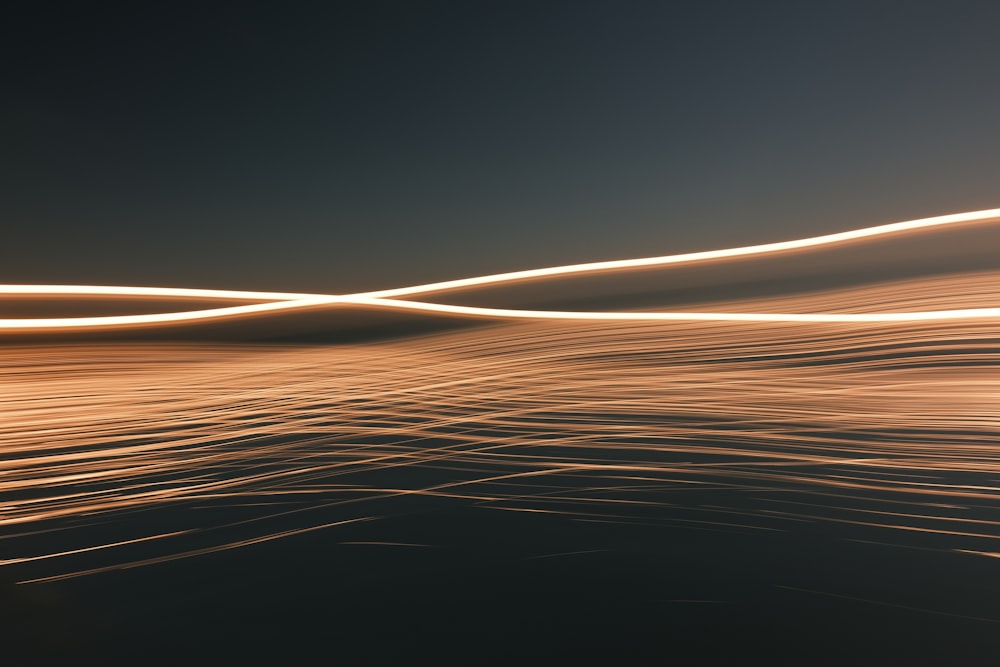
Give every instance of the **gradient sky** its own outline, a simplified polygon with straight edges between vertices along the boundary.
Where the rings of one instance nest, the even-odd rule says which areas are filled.
[[[0,281],[12,283],[93,283],[317,291],[351,291],[563,263],[662,254],[792,238],[930,215],[1000,206],[1000,4],[993,1],[889,2],[586,2],[425,2],[298,2],[24,3],[4,17],[0,116],[3,195],[0,199]]]

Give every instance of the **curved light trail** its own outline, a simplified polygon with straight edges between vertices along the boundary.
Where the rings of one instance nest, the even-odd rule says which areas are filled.
[[[392,531],[398,517],[436,507],[692,530],[773,537],[819,529],[833,537],[949,552],[959,561],[1000,552],[1000,411],[1000,335],[994,320],[960,319],[871,327],[680,321],[667,329],[645,322],[574,323],[528,320],[352,346],[173,344],[8,346],[0,360],[0,568],[17,582],[39,582],[91,575],[253,546],[317,530],[331,530],[347,543],[412,542],[416,536]],[[996,272],[984,272],[761,300],[757,305],[770,310],[963,307],[996,294]]]
[[[475,307],[402,300],[397,297],[563,275],[737,258],[826,246],[864,239],[965,223],[984,223],[1000,221],[1000,208],[905,221],[796,240],[674,255],[568,265],[497,274],[384,290],[343,295],[125,286],[36,285],[0,285],[0,295],[23,295],[173,297],[265,302],[261,303],[177,312],[93,317],[0,319],[0,330],[64,330],[180,323],[335,305],[359,305],[472,317],[561,320],[712,321],[828,323],[907,322],[1000,317],[1000,307],[907,312],[859,313],[783,313],[551,311]]]
[[[346,295],[117,286],[0,285],[0,297],[57,297],[183,299],[158,308],[201,309],[131,315],[0,320],[0,333],[166,325],[349,305],[494,319],[495,324],[351,345],[207,343],[23,344],[0,346],[0,568],[4,581],[39,584],[189,559],[281,541],[292,551],[318,544],[339,559],[343,545],[423,545],[445,554],[473,543],[464,532],[423,531],[413,516],[437,516],[438,509],[480,520],[492,514],[532,531],[550,525],[560,535],[567,522],[634,525],[683,542],[692,532],[726,534],[727,561],[741,559],[744,544],[778,550],[812,536],[924,552],[962,569],[973,558],[990,565],[1000,552],[1000,271],[997,266],[861,285],[866,275],[846,274],[849,287],[749,299],[741,287],[698,312],[587,312],[486,308],[425,302],[417,294],[571,274],[700,262],[712,270],[730,258],[792,253],[818,247],[938,227],[1000,221],[1000,209],[919,220],[788,242],[669,256],[555,267]],[[601,539],[553,554],[514,544],[510,557],[524,560],[602,551]],[[855,270],[854,251],[882,260],[881,247],[838,246],[836,269]],[[308,543],[296,541],[320,530],[326,535]],[[950,612],[968,610],[957,597]]]

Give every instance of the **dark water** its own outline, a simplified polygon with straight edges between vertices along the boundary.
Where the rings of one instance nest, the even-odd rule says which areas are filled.
[[[995,325],[987,323],[906,329],[697,328],[594,330],[541,326],[479,330],[369,347],[39,347],[6,350],[0,387],[12,387],[0,425],[0,484],[0,558],[14,560],[0,568],[0,665],[983,665],[1000,658],[1000,535],[995,397],[1000,357]],[[163,534],[173,537],[102,547]]]
[[[49,583],[4,586],[5,654],[18,657],[8,664],[316,664],[349,665],[446,664],[461,665],[546,664],[822,664],[985,664],[1000,652],[1000,624],[995,619],[1000,582],[993,559],[860,542],[825,526],[788,534],[588,521],[542,514],[477,509],[446,501],[416,512],[194,558]],[[343,544],[385,541],[427,546]]]

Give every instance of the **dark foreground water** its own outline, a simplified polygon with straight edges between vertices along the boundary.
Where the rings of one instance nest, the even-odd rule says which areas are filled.
[[[1000,623],[996,620],[1000,579],[994,559],[845,540],[825,529],[790,534],[760,534],[584,521],[540,514],[440,507],[421,512],[184,560],[49,583],[5,586],[2,597],[8,664],[326,664],[337,665],[670,664],[908,665],[985,664],[1000,653]],[[388,541],[402,544],[344,544]]]
[[[93,345],[8,347],[0,354],[0,665],[983,665],[1000,657],[1000,342],[993,321],[891,327],[573,326],[538,324],[486,328],[359,346]]]

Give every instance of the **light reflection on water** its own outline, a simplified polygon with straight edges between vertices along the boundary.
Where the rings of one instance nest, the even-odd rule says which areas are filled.
[[[763,534],[822,529],[853,539],[963,553],[959,558],[1000,554],[1000,332],[994,319],[866,324],[695,322],[516,323],[352,346],[137,344],[11,346],[0,352],[0,557],[19,582],[54,580],[189,557],[395,516],[423,503],[452,502],[505,512],[542,513],[579,520],[658,525]],[[930,310],[979,306],[996,294],[999,274],[987,271],[733,304],[728,309],[780,312]]]

